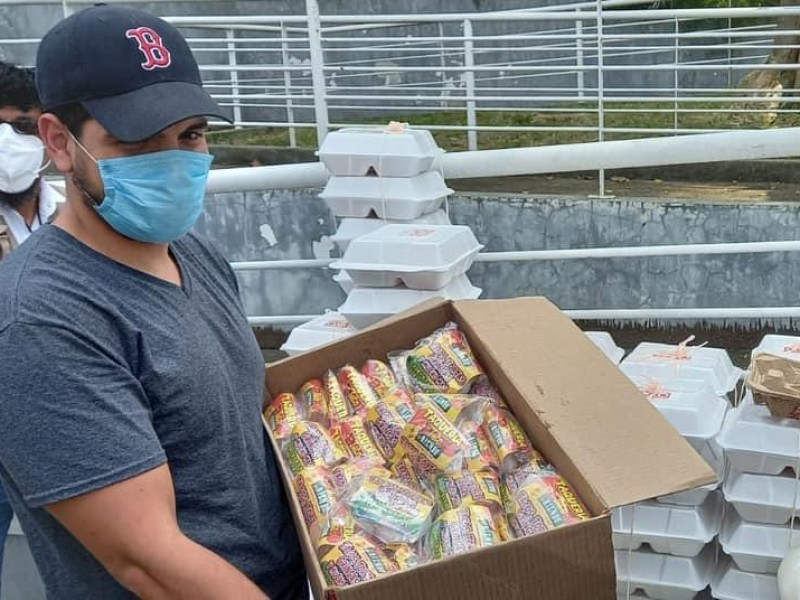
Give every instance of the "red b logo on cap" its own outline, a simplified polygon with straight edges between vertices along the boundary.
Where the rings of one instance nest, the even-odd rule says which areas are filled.
[[[158,68],[165,68],[170,66],[171,62],[171,55],[168,49],[163,45],[161,37],[152,29],[148,27],[141,27],[133,29],[127,30],[125,36],[130,39],[135,39],[138,44],[138,49],[145,55],[145,61],[141,64],[142,68],[148,71]]]

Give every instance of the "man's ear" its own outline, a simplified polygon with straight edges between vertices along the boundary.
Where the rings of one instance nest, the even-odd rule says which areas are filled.
[[[48,155],[60,173],[69,173],[73,171],[73,160],[69,152],[70,138],[67,127],[53,113],[44,113],[38,120],[39,133],[45,147]]]

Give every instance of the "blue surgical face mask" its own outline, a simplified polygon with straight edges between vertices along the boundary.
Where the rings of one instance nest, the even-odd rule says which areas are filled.
[[[171,242],[183,236],[193,227],[203,210],[206,182],[213,157],[209,154],[183,150],[171,150],[106,159],[96,159],[73,137],[75,142],[98,166],[104,187],[105,198],[95,207],[99,215],[116,231],[129,238],[142,242],[163,244]]]

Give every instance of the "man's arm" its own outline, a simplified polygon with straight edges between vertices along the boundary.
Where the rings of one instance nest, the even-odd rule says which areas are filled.
[[[144,600],[176,600],[185,598],[195,600],[214,600],[234,598],[244,600],[261,600],[268,598],[243,573],[217,555],[186,537],[180,530],[177,522],[173,484],[169,467],[165,464],[140,475],[104,488],[49,505],[46,509],[81,542],[121,585]]]

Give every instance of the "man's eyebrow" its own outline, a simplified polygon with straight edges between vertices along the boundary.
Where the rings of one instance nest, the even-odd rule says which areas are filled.
[[[202,118],[187,125],[183,132],[186,132],[198,129],[205,129],[209,127],[208,119]]]

